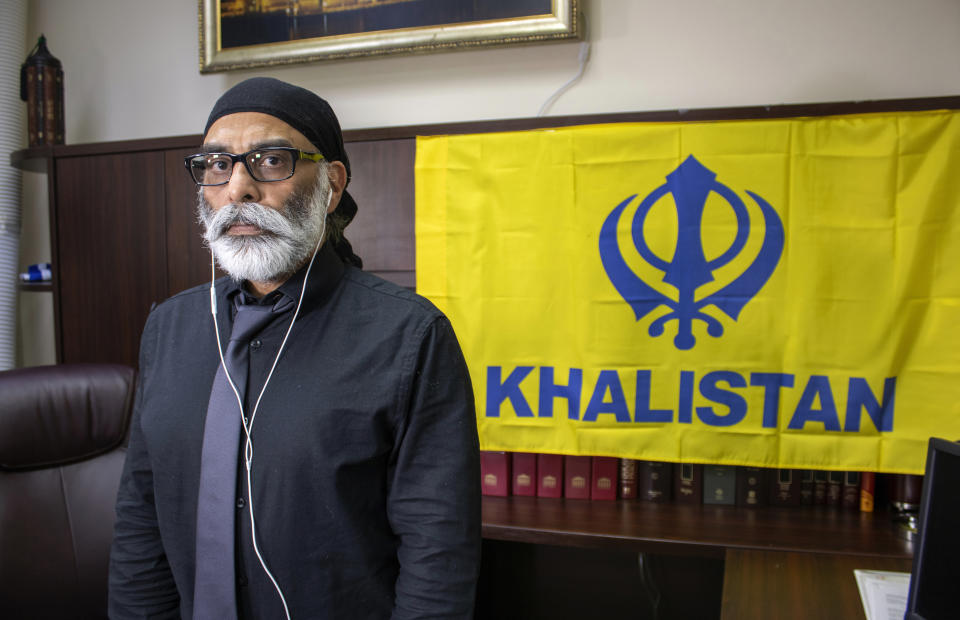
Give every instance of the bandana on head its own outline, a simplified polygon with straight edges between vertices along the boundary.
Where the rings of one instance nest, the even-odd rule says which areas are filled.
[[[348,182],[350,178],[350,164],[343,143],[341,128],[333,110],[325,100],[308,90],[273,78],[259,77],[248,79],[232,87],[219,98],[209,116],[204,131],[204,138],[214,122],[221,117],[238,112],[260,112],[280,119],[304,135],[328,161],[340,161],[346,169]],[[343,237],[334,245],[334,249],[344,262],[362,267],[362,261],[352,250],[350,243]],[[357,211],[357,204],[349,193],[344,191],[336,211],[347,218],[347,223],[352,220]]]

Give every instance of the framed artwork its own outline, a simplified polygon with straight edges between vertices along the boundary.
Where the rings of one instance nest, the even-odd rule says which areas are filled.
[[[331,59],[402,53],[420,53],[438,50],[578,38],[581,34],[577,14],[577,0],[199,0],[200,73]]]

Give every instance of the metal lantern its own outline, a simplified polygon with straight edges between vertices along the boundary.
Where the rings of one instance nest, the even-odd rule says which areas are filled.
[[[21,99],[28,102],[28,126],[29,146],[64,143],[64,104],[62,63],[47,50],[45,37],[41,35],[36,46],[21,67]]]

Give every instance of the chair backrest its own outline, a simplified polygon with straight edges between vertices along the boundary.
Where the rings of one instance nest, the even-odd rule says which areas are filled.
[[[0,616],[7,618],[107,618],[107,575],[116,496],[125,453],[125,439],[133,403],[135,372],[127,366],[100,364],[77,364],[39,367],[0,372]]]

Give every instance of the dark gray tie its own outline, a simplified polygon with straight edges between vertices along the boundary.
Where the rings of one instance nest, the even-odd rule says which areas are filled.
[[[237,617],[235,582],[235,549],[236,487],[241,429],[241,414],[236,397],[221,366],[218,370],[212,387],[204,429],[196,525],[196,564],[193,619],[231,620]],[[246,397],[250,339],[271,320],[271,306],[239,305],[224,359],[241,399]]]

